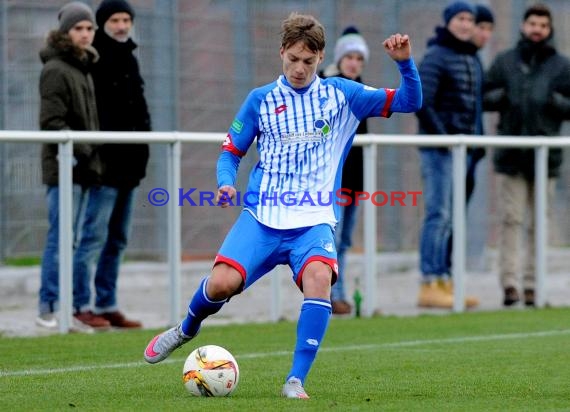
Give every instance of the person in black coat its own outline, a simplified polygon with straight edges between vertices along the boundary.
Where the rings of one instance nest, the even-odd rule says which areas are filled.
[[[570,120],[570,60],[558,53],[553,43],[552,15],[546,6],[537,4],[528,8],[525,12],[521,28],[521,37],[516,46],[498,55],[485,76],[484,93],[484,110],[499,111],[498,135],[510,136],[559,136],[563,120]],[[519,263],[518,246],[526,212],[529,218],[527,230],[522,286],[526,306],[534,305],[535,274],[534,259],[535,254],[534,231],[534,150],[530,148],[500,148],[494,151],[494,167],[498,177],[498,203],[500,219],[499,246],[499,268],[501,285],[503,289],[505,306],[513,305],[520,300],[517,275]],[[555,179],[559,176],[562,162],[562,150],[558,148],[549,149],[548,164],[548,182],[549,204],[554,194]]]
[[[90,273],[90,266],[98,259],[94,281],[95,285],[95,302],[93,313],[108,320],[112,326],[122,328],[140,328],[141,322],[129,319],[119,310],[116,293],[121,258],[126,247],[130,230],[133,204],[137,187],[145,176],[149,155],[149,146],[145,144],[103,144],[98,151],[103,165],[103,172],[100,186],[90,194],[89,202],[97,204],[97,215],[85,217],[85,238],[97,238],[97,247],[82,248],[82,241],[76,253],[83,259],[77,259],[80,264],[74,266],[74,271]],[[144,82],[141,76],[137,59],[133,53],[137,46],[130,36],[135,14],[130,4],[123,0],[104,0],[95,13],[98,26],[93,45],[100,55],[100,59],[93,72],[97,105],[101,131],[151,131],[150,117],[144,94]],[[89,305],[90,296],[85,296],[82,305]]]

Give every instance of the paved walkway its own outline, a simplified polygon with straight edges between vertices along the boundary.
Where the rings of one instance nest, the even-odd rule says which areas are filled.
[[[169,324],[168,277],[166,263],[137,262],[123,264],[119,288],[119,303],[123,311],[130,317],[141,320],[146,328],[161,328]],[[444,310],[420,309],[416,307],[418,288],[417,255],[413,253],[384,253],[378,255],[377,300],[375,307],[384,315],[413,316],[424,313],[449,313]],[[37,305],[37,293],[39,286],[39,267],[16,268],[12,267],[0,267],[0,336],[34,336],[45,332],[36,327],[34,323]],[[216,315],[207,320],[208,324],[235,322],[264,322],[272,320],[272,299],[271,278],[265,277],[251,288],[235,298]],[[547,303],[553,306],[570,306],[570,249],[556,249],[550,251],[548,260],[550,273],[547,280]],[[494,269],[479,273],[468,273],[466,280],[466,292],[481,299],[481,304],[476,310],[497,310],[501,308],[502,293]],[[297,318],[302,296],[291,281],[288,268],[276,272],[280,279],[281,290],[279,296],[280,318],[292,320]],[[194,262],[182,264],[182,283],[180,316],[184,315],[186,303],[203,276],[209,273],[210,262]],[[349,255],[348,292],[352,296],[355,278],[362,270],[359,255]],[[494,266],[492,258],[489,266]]]

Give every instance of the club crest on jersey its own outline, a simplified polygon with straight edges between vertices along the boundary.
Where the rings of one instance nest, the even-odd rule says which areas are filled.
[[[331,127],[329,122],[325,119],[318,119],[314,121],[314,127],[319,130],[322,134],[323,136],[327,136],[331,131]]]

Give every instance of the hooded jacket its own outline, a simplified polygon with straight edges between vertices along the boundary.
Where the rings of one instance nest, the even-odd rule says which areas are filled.
[[[416,113],[419,120],[419,134],[466,134],[470,135],[480,133],[482,110],[478,105],[482,90],[482,69],[476,55],[477,49],[472,43],[459,40],[446,28],[439,26],[436,30],[436,36],[428,41],[428,49],[419,67],[420,76],[422,80],[423,102],[422,108]]]
[[[48,36],[46,46],[40,52],[40,58],[43,64],[39,82],[40,96],[40,130],[58,130],[97,131],[99,127],[93,82],[90,74],[91,66],[98,57],[97,52],[91,48],[87,48],[85,57],[81,58],[81,51],[72,44],[68,35],[57,31],[52,31]],[[87,186],[98,183],[102,171],[102,167],[95,149],[96,145],[86,144],[74,144],[73,155],[74,153],[73,182],[80,185]],[[51,185],[58,185],[58,144],[43,144],[42,149],[42,179],[44,184]]]
[[[539,43],[535,43],[523,37],[514,48],[500,54],[495,59],[485,77],[484,109],[490,111],[498,111],[500,115],[497,132],[501,135],[530,136],[556,136],[560,134],[561,125],[564,120],[570,120],[570,61],[558,53],[553,45],[551,35],[549,39]],[[494,164],[496,172],[511,175],[521,175],[528,179],[534,178],[534,149],[501,148],[494,151]],[[549,149],[548,168],[549,177],[559,176],[562,160],[562,149]]]
[[[140,74],[139,65],[133,53],[137,46],[135,42],[130,38],[124,43],[114,40],[101,29],[96,32],[93,45],[98,51],[100,58],[94,68],[93,73],[101,130],[108,131],[151,131],[151,122],[144,93],[144,82]],[[100,149],[100,154],[104,167],[104,173],[102,179],[102,184],[110,186],[129,189],[136,187],[145,176],[149,155],[149,146],[145,144],[104,144]]]

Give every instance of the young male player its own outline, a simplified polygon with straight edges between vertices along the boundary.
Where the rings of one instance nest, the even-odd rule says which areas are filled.
[[[339,189],[342,166],[360,121],[371,116],[388,116],[393,112],[413,112],[421,107],[421,85],[416,67],[411,57],[411,47],[408,35],[394,34],[383,42],[384,49],[397,63],[403,79],[399,89],[377,89],[337,77],[323,80],[316,75],[318,65],[323,61],[325,44],[324,28],[313,16],[292,13],[283,23],[280,53],[284,73],[274,82],[253,90],[242,105],[223,144],[217,167],[218,189],[217,200],[222,207],[230,206],[236,194],[235,183],[240,160],[256,138],[260,160],[251,172],[248,191],[258,193],[258,201],[246,206],[227,236],[215,260],[211,275],[203,280],[189,304],[187,317],[178,325],[153,338],[143,354],[148,363],[157,363],[168,357],[171,352],[196,336],[204,319],[220,310],[229,298],[239,293],[279,264],[288,264],[293,272],[293,279],[305,296],[297,326],[297,338],[292,367],[283,386],[282,395],[289,398],[308,398],[303,385],[326,331],[331,312],[330,293],[337,271],[334,230],[340,207],[334,202],[300,202],[303,197],[315,199]]]

